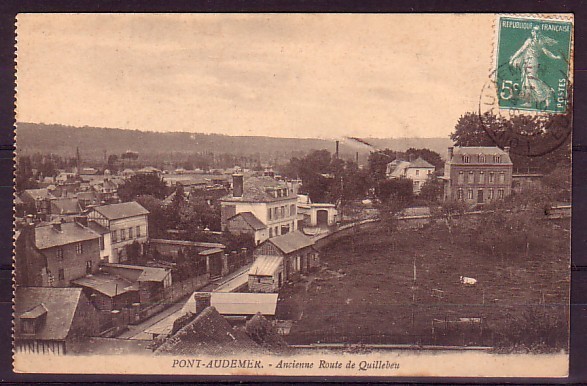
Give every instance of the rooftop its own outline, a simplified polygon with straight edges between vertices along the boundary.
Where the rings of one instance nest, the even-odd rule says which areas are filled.
[[[68,223],[60,223],[61,231],[56,230],[53,225],[36,226],[35,231],[36,245],[38,249],[45,249],[53,247],[66,245],[74,243],[96,239],[99,239],[99,235],[88,228],[73,222]]]
[[[28,189],[23,192],[24,195],[25,193],[32,198],[36,200],[47,199],[53,198],[54,196],[45,188],[42,188],[38,189]],[[21,197],[22,199],[22,194]]]
[[[421,157],[418,157],[417,159],[411,162],[409,167],[412,168],[434,168],[434,165],[430,164],[429,162],[425,160]]]
[[[305,235],[299,231],[294,231],[296,232],[291,232],[284,235],[277,236],[269,239],[265,242],[270,242],[276,246],[280,250],[284,253],[287,254],[294,252],[303,248],[308,247],[314,245],[314,241],[309,237]]]
[[[46,312],[46,318],[44,323],[40,327],[39,331],[34,335],[35,339],[44,340],[64,340],[67,336],[71,327],[74,315],[83,292],[81,288],[63,288],[41,287],[17,287],[15,291],[14,311],[16,319],[31,317],[40,315]]]
[[[190,246],[208,248],[219,248],[223,249],[227,247],[221,243],[201,242],[190,241],[178,240],[156,239],[151,239],[149,243],[162,244],[172,245],[185,246]]]
[[[486,147],[477,146],[473,147],[453,147],[453,157],[448,162],[460,164],[464,163],[462,159],[462,155],[470,155],[469,164],[476,164],[480,163],[487,164],[497,163],[507,165],[511,165],[512,163],[511,159],[508,153],[498,147],[490,146]],[[493,156],[501,156],[500,162],[494,162]],[[486,160],[483,162],[480,161],[479,156],[485,156]]]
[[[204,310],[192,321],[182,328],[174,335],[166,339],[164,343],[155,351],[156,354],[193,355],[198,353],[217,354],[241,354],[245,351],[257,350],[259,347],[246,333],[240,330],[234,329],[229,324],[214,307],[209,307]]]
[[[257,257],[249,270],[249,275],[264,276],[273,276],[274,274],[281,264],[283,260],[283,256],[275,256],[261,255]]]
[[[51,200],[51,213],[54,214],[64,215],[81,213],[81,208],[78,199],[74,198],[60,198]]]
[[[149,211],[135,201],[120,203],[101,206],[95,207],[94,210],[99,213],[103,216],[110,220],[113,220],[126,218],[144,215],[148,215]]]
[[[254,315],[260,312],[264,315],[269,316],[275,315],[278,297],[278,293],[245,293],[223,292],[212,292],[210,301],[212,306],[222,315]],[[184,313],[190,312],[195,313],[195,301],[193,295],[184,306],[183,309]],[[195,291],[194,295],[200,293]]]
[[[224,197],[220,200],[228,202],[269,202],[286,200],[291,199],[297,199],[297,195],[294,194],[285,182],[277,180],[272,177],[266,176],[261,176],[257,177],[245,177],[243,184],[243,193],[242,197],[235,197],[231,194]],[[287,196],[275,197],[273,194],[269,193],[273,189],[287,189]]]
[[[235,215],[228,219],[229,221],[237,217],[241,217],[251,228],[255,230],[260,230],[268,228],[251,212],[242,212]]]
[[[138,291],[138,287],[132,283],[130,281],[115,275],[107,274],[96,274],[90,275],[72,281],[72,284],[91,289],[103,294],[109,297],[113,297],[125,293],[133,291]]]

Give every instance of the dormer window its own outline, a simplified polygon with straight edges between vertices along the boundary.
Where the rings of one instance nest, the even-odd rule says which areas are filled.
[[[486,161],[485,155],[481,155],[483,154],[479,155],[479,162],[481,163],[485,163]]]
[[[468,155],[463,155],[463,162],[466,163],[470,163],[470,156]]]
[[[36,334],[39,330],[46,319],[46,315],[48,311],[46,307],[41,303],[20,315],[20,326],[22,334]]]

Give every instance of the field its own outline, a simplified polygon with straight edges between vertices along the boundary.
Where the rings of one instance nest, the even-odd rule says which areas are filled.
[[[395,231],[390,234],[377,224],[333,243],[323,249],[321,254],[322,266],[321,270],[281,289],[277,318],[296,320],[287,339],[290,344],[323,343],[367,343],[509,346],[514,348],[528,342],[554,350],[566,346],[567,322],[570,270],[569,223],[544,222],[543,230],[550,238],[539,248],[531,249],[529,255],[500,258],[478,248],[468,230],[470,223],[461,223],[451,245],[445,224],[431,225],[424,229]],[[460,276],[476,278],[477,284],[469,286],[460,283]]]

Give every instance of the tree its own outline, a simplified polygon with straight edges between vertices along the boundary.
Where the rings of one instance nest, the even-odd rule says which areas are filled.
[[[415,159],[420,157],[434,166],[437,170],[444,168],[444,162],[440,154],[436,152],[426,148],[410,148],[405,151],[405,156],[408,160],[411,155]]]
[[[369,170],[371,177],[375,183],[382,180],[386,178],[387,163],[388,164],[393,161],[397,158],[397,154],[394,150],[386,149],[384,150],[370,153],[368,160]]]
[[[479,114],[468,112],[459,118],[455,127],[455,131],[449,136],[456,146],[495,146],[495,143],[483,127],[483,122],[488,121],[492,121],[488,118],[482,121]]]
[[[166,236],[166,230],[170,228],[172,219],[169,215],[164,206],[162,200],[159,199],[150,195],[141,195],[136,198],[136,201],[150,212],[148,216],[149,228],[149,237],[154,238],[160,238]]]
[[[440,206],[436,208],[432,208],[432,214],[435,218],[440,219],[444,221],[447,227],[449,234],[451,244],[454,244],[454,239],[455,217],[457,217],[465,212],[467,208],[465,202],[458,200],[448,200],[443,202]]]
[[[441,197],[443,193],[443,186],[442,181],[431,175],[422,186],[420,192],[419,197],[425,200],[432,202],[437,202]]]
[[[380,181],[377,185],[375,192],[380,201],[387,203],[394,201],[399,201],[405,203],[409,203],[413,198],[413,183],[411,179],[405,178],[400,178],[398,179],[388,179]]]
[[[162,178],[152,174],[138,174],[133,176],[118,188],[118,194],[121,200],[124,202],[135,200],[138,196],[145,195],[150,195],[157,198],[162,199],[166,197],[168,189]]]

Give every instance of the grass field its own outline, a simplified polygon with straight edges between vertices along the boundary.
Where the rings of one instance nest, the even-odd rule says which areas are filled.
[[[397,231],[391,235],[377,225],[331,244],[322,251],[321,258],[323,265],[319,271],[281,289],[277,318],[296,320],[287,339],[291,344],[320,343],[409,343],[451,345],[477,345],[500,346],[496,343],[504,334],[515,340],[516,334],[545,333],[566,340],[570,269],[570,242],[569,223],[545,222],[542,228],[551,238],[537,250],[530,250],[530,255],[501,258],[479,250],[465,224],[461,224],[453,243],[449,242],[448,232],[444,224],[432,225],[426,229]],[[460,275],[477,279],[477,285],[467,286],[460,283]],[[465,322],[457,322],[461,318],[476,318]],[[416,280],[414,285],[414,261],[416,268]],[[558,344],[546,341],[545,346]],[[537,331],[544,324],[546,330]]]

